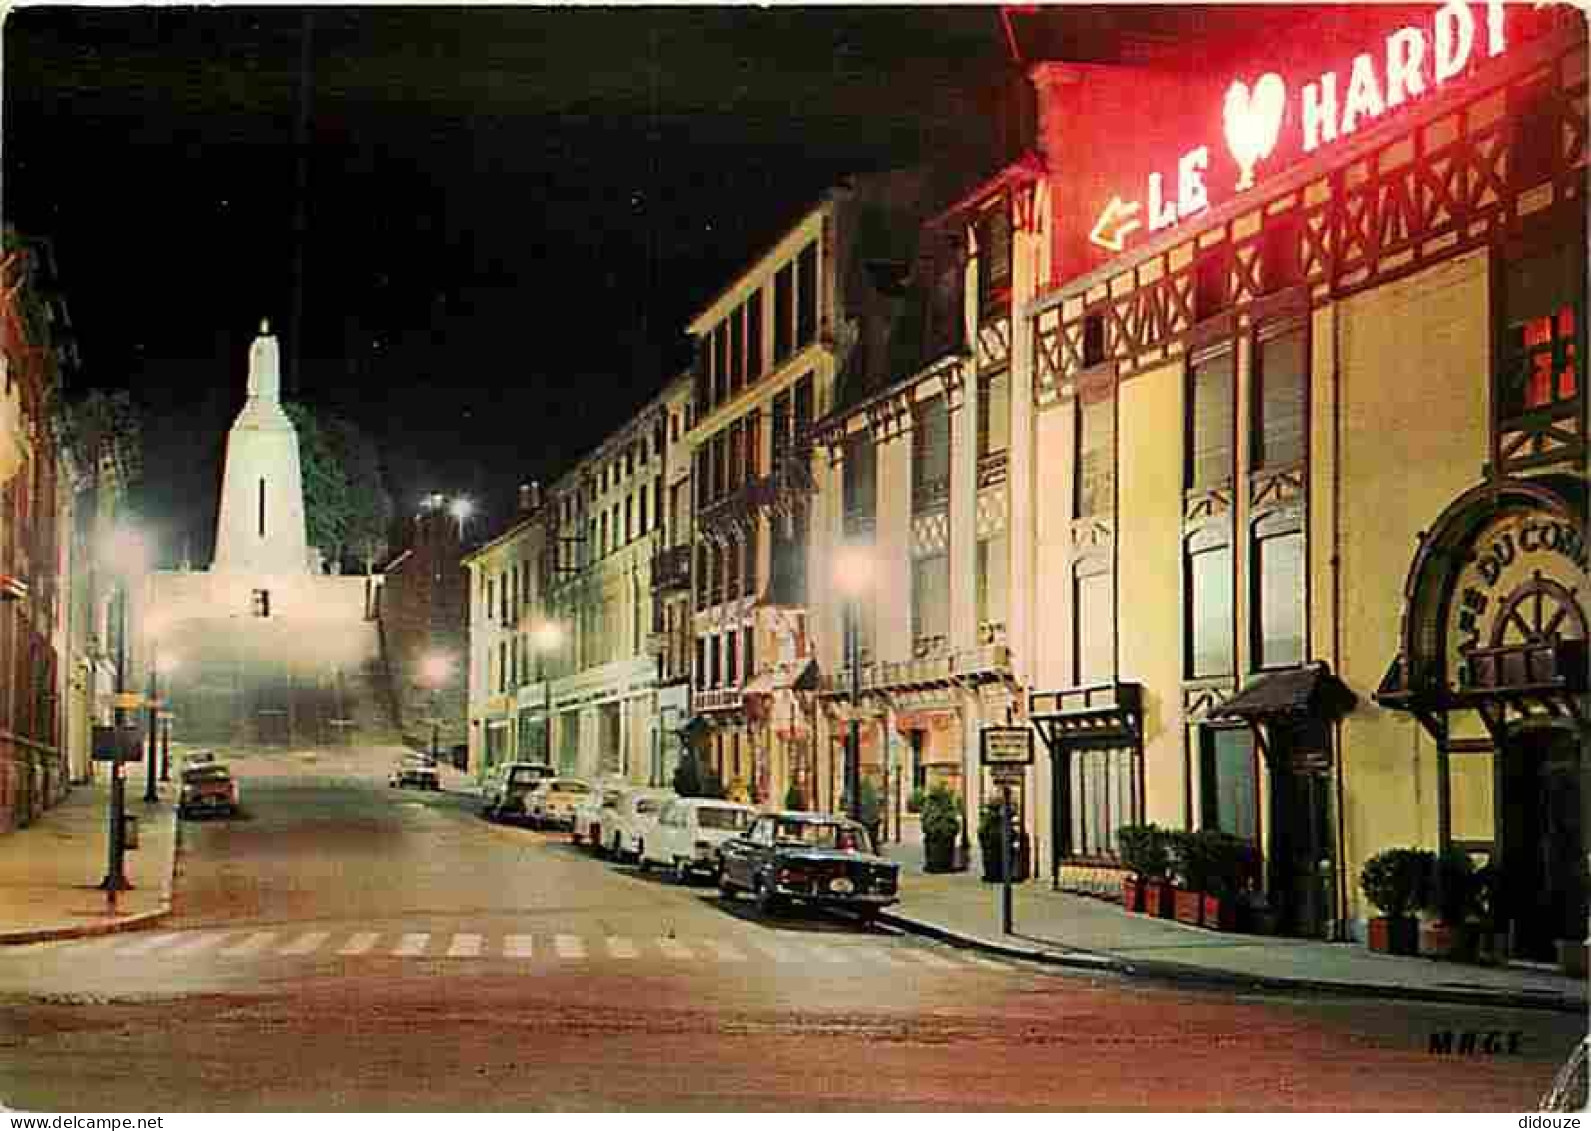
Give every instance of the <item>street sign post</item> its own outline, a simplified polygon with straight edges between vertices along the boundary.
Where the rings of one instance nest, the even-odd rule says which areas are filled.
[[[140,730],[135,726],[124,726],[120,727],[100,725],[93,727],[92,742],[92,760],[107,762],[139,762],[142,756]]]
[[[980,732],[980,752],[982,765],[989,770],[1001,793],[1001,862],[1002,866],[1001,913],[1003,932],[1009,934],[1013,933],[1012,842],[1014,834],[1011,789],[1023,781],[1027,768],[1033,762],[1033,731],[1028,726],[984,726]]]

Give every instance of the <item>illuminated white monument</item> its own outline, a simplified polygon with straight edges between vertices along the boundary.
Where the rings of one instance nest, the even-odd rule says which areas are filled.
[[[280,367],[277,342],[264,321],[251,349],[246,401],[229,432],[212,571],[276,576],[308,574],[309,562],[297,431],[280,403]]]

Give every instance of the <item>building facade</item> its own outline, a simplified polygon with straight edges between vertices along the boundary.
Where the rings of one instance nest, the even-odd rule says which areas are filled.
[[[663,457],[663,510],[660,522],[651,533],[653,547],[650,570],[652,621],[651,647],[657,663],[657,761],[653,781],[671,783],[688,733],[690,718],[690,685],[694,640],[691,577],[694,522],[691,451],[685,440],[693,425],[693,378],[687,373],[670,382],[661,399],[666,439]]]
[[[1585,929],[1585,547],[1585,24],[1575,13],[1452,3],[1436,8],[1279,11],[1214,49],[1143,47],[1132,68],[1042,55],[1041,16],[1010,16],[1018,50],[1030,49],[1049,202],[1039,293],[1016,311],[1012,397],[1034,412],[1030,438],[1013,431],[1012,494],[1032,499],[1013,560],[1013,648],[1045,750],[1030,787],[1050,798],[1045,863],[1056,885],[1100,890],[1114,881],[1123,824],[1221,828],[1253,843],[1264,861],[1259,886],[1286,932],[1322,938],[1361,934],[1369,909],[1356,881],[1366,859],[1389,846],[1457,847],[1500,866],[1517,953],[1539,958]],[[1105,144],[1125,121],[1153,123],[1138,145]]]
[[[412,520],[410,545],[384,568],[378,605],[382,647],[395,702],[398,725],[408,743],[427,746],[434,725],[443,750],[466,741],[469,579],[463,563],[461,524],[438,500],[428,500]]]

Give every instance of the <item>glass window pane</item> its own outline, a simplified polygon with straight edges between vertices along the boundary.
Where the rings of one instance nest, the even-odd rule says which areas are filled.
[[[1305,454],[1305,411],[1307,382],[1304,329],[1300,327],[1280,336],[1262,341],[1258,344],[1254,467],[1278,467],[1302,462]]]
[[[1079,415],[1079,461],[1077,477],[1077,514],[1081,517],[1113,514],[1115,457],[1114,444],[1114,402],[1107,398],[1091,403],[1082,403]]]
[[[1109,573],[1102,572],[1077,578],[1075,610],[1077,682],[1083,684],[1105,681],[1113,676],[1113,631],[1111,578]]]
[[[1084,822],[1083,817],[1085,801],[1085,795],[1082,777],[1082,755],[1074,751],[1069,758],[1069,794],[1070,810],[1069,815],[1070,846],[1073,854],[1082,854],[1085,850]]]
[[[1302,531],[1264,538],[1259,541],[1257,569],[1260,598],[1259,620],[1260,666],[1268,668],[1302,663],[1304,659],[1304,541]]]
[[[1233,650],[1231,556],[1230,547],[1220,547],[1190,555],[1189,566],[1191,640],[1190,657],[1190,675],[1195,678],[1228,674],[1233,670]]]
[[[1232,422],[1233,355],[1229,350],[1195,366],[1191,372],[1188,476],[1187,487],[1192,488],[1214,486],[1230,481],[1233,473]]]
[[[1201,777],[1202,810],[1204,824],[1252,842],[1257,840],[1257,798],[1256,773],[1252,735],[1246,728],[1206,729],[1203,733]]]

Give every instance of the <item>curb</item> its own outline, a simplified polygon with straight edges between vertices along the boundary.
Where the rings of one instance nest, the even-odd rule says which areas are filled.
[[[0,932],[0,946],[23,945],[44,942],[99,937],[152,927],[171,916],[173,908],[177,869],[181,846],[183,823],[177,816],[173,806],[170,814],[175,828],[168,843],[166,867],[161,887],[160,905],[157,910],[131,915],[113,921]]]
[[[1053,966],[1210,986],[1286,993],[1302,991],[1348,997],[1375,997],[1469,1005],[1540,1010],[1584,1015],[1587,1002],[1556,993],[1453,989],[1380,983],[1370,985],[1315,979],[1282,977],[1208,968],[1158,960],[1139,961],[1104,952],[1082,951],[1057,951],[1006,944],[898,913],[880,912],[878,920],[902,930],[961,947]]]

